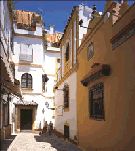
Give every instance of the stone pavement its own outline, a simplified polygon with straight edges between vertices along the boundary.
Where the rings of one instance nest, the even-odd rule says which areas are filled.
[[[17,135],[7,150],[9,151],[81,151],[77,146],[67,141],[63,141],[65,140],[63,138],[59,138],[55,135],[53,134],[49,136],[48,134],[42,134],[40,135],[35,133],[29,132],[22,132],[18,134]],[[5,149],[1,151],[6,151]]]

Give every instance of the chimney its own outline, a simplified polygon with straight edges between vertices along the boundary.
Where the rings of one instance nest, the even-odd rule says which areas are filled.
[[[49,34],[54,34],[55,32],[54,25],[50,25],[49,28]]]

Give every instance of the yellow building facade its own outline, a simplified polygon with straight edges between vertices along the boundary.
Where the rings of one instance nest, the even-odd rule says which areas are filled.
[[[135,34],[135,3],[129,8],[126,2],[122,4],[110,1],[106,3],[105,12],[102,16],[95,17],[90,21],[89,26],[88,32],[82,42],[80,48],[79,46],[77,57],[78,61],[77,80],[77,119],[79,142],[80,147],[86,151],[131,151],[135,150],[135,123],[134,118],[135,112],[134,108],[135,104],[134,98],[135,98]]]

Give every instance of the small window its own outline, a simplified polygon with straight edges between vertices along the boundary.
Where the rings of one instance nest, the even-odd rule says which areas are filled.
[[[90,117],[97,119],[104,119],[104,103],[103,105],[104,99],[104,88],[103,83],[98,83],[100,84],[97,84],[93,86],[89,89],[89,109]]]
[[[45,84],[44,75],[42,75],[42,90],[44,93],[45,89]]]
[[[64,87],[64,108],[68,108],[69,106],[69,87],[70,86],[66,85]]]
[[[22,75],[21,80],[21,87],[24,88],[32,88],[32,78],[31,74],[26,73]]]
[[[42,77],[42,91],[45,92],[46,83],[49,79],[47,76],[47,74],[43,74]]]
[[[69,59],[69,41],[66,46],[66,47],[65,60],[68,61]]]

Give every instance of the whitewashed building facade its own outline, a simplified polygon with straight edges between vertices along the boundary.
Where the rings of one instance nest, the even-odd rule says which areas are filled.
[[[49,80],[46,74],[45,73],[45,57],[46,45],[44,37],[44,29],[42,19],[40,15],[36,13],[18,10],[17,10],[13,13],[15,14],[15,18],[13,26],[14,26],[14,59],[13,57],[15,64],[15,77],[19,80],[21,84],[21,88],[23,99],[21,100],[14,98],[14,101],[12,105],[12,115],[14,120],[13,123],[14,126],[13,131],[19,131],[25,129],[37,130],[41,130],[43,127],[45,121],[49,121],[48,122],[52,120],[53,111],[47,108],[49,103],[47,98],[46,100],[45,91],[45,86],[48,80]]]
[[[48,31],[47,29],[46,32],[47,48],[47,49],[45,53],[45,72],[47,75],[47,76],[49,79],[45,86],[45,96],[49,103],[48,105],[50,110],[53,110],[53,114],[52,121],[54,125],[55,128],[55,110],[54,93],[54,89],[53,89],[55,84],[56,84],[57,79],[57,75],[56,73],[58,69],[60,66],[60,49],[58,45],[58,43],[61,37],[62,37],[62,33],[57,31],[56,32],[54,26],[50,26]]]
[[[56,114],[55,119],[56,131],[62,134],[66,138],[71,139],[77,142],[78,133],[77,130],[77,110],[76,106],[77,100],[76,101],[77,93],[77,74],[76,70],[78,65],[77,62],[77,50],[81,43],[81,41],[85,33],[86,34],[87,33],[87,29],[89,21],[91,18],[92,9],[87,6],[81,5],[80,5],[73,8],[71,15],[68,20],[67,24],[64,30],[64,34],[60,42],[61,58],[61,65],[58,71],[58,76],[57,83],[55,87],[55,98]],[[79,22],[82,18],[83,23],[82,26],[87,27],[85,28],[79,26]]]
[[[13,60],[13,53],[14,55],[13,48],[13,35],[12,20],[13,22],[12,9],[13,5],[12,0],[8,1],[0,1],[0,37],[1,35],[0,44],[0,95],[1,93],[0,98],[0,139],[4,139],[10,136],[11,134],[11,126],[12,128],[11,121],[12,119],[10,115],[10,108],[11,102],[13,99],[13,97],[21,98],[21,96],[19,88],[19,80],[18,82],[15,78],[15,66]]]

